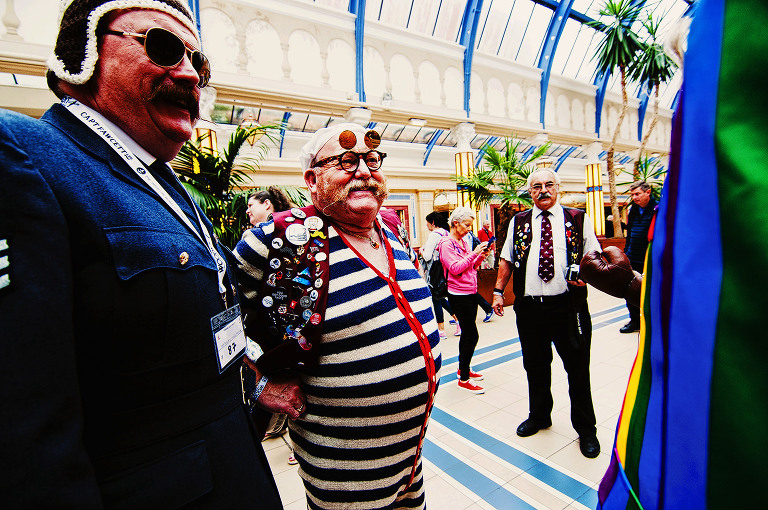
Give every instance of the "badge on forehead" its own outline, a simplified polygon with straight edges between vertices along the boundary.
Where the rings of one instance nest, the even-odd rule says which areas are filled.
[[[347,150],[351,149],[356,146],[357,141],[356,136],[353,131],[348,130],[344,130],[339,135],[339,143],[341,147]]]
[[[370,130],[365,134],[364,139],[365,145],[372,150],[376,149],[381,143],[381,138],[378,132],[374,130]]]

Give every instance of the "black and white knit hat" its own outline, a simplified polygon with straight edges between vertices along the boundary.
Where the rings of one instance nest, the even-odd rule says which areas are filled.
[[[92,75],[98,58],[97,39],[96,31],[101,18],[110,11],[126,9],[149,9],[164,12],[173,16],[193,32],[199,41],[199,35],[192,15],[184,0],[61,0],[59,31],[53,53],[47,61],[49,72],[65,82],[76,84],[86,83]]]

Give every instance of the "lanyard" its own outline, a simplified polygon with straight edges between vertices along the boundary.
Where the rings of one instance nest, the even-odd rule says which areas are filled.
[[[95,118],[86,107],[73,98],[65,97],[60,103],[71,112],[71,113],[105,141],[164,202],[169,206],[172,211],[201,242],[205,245],[216,264],[219,284],[219,292],[225,296],[226,289],[223,282],[226,271],[226,262],[214,246],[213,241],[201,218],[197,208],[193,206],[200,229],[196,229],[176,202],[148,171],[142,162],[126,147],[124,143],[101,122]]]

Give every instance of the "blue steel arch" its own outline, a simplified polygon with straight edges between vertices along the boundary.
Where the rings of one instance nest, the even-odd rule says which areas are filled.
[[[472,65],[476,34],[482,5],[482,0],[468,0],[465,9],[460,27],[459,42],[464,48],[464,108],[468,117],[470,113],[469,101],[470,99],[470,85]]]
[[[284,112],[281,123],[280,134],[280,143],[278,155],[281,159],[283,154],[283,143],[285,139],[285,133],[288,122],[291,116],[291,112]]]
[[[423,166],[426,166],[428,160],[432,150],[434,147],[437,141],[443,133],[445,131],[442,129],[437,129],[428,143],[424,155]]]
[[[547,30],[543,44],[542,50],[537,67],[542,70],[541,82],[540,107],[540,121],[543,127],[545,127],[545,109],[547,94],[553,59],[561,36],[566,23],[569,17],[574,0],[562,0],[553,8],[554,12]]]

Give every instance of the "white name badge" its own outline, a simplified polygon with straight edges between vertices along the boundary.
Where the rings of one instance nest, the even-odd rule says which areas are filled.
[[[218,355],[217,357],[219,372],[221,373],[228,368],[231,363],[238,359],[245,349],[247,343],[241,316],[240,305],[237,304],[211,318],[211,325],[213,333],[215,347]]]

